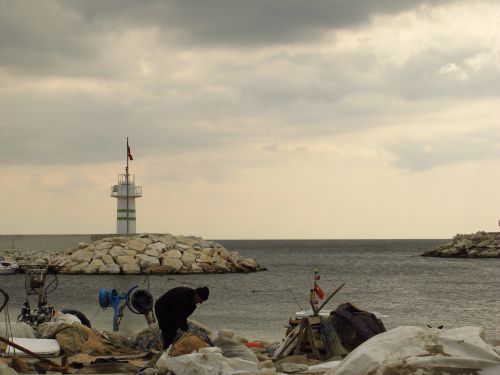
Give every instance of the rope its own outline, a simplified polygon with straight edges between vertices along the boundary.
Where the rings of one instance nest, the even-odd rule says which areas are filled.
[[[255,294],[256,293],[276,293],[291,292],[290,288],[286,289],[270,289],[266,290],[262,289],[245,289],[229,288],[225,287],[224,289],[226,290],[240,292],[247,292]],[[169,277],[165,278],[162,278],[162,282],[164,280],[175,282],[182,285],[186,285],[198,287],[205,286],[212,288],[211,285],[188,282],[186,281],[182,282],[176,279]]]
[[[102,310],[100,306],[99,306],[96,311],[92,317],[89,321],[92,322],[93,322],[93,321],[99,312],[100,311]]]
[[[13,339],[13,332],[10,318],[8,302],[5,307],[5,329],[7,337],[8,338]],[[12,347],[13,351],[13,354],[16,355],[16,348]]]
[[[303,310],[294,294],[290,286],[288,289],[289,291],[292,295],[300,310]]]
[[[143,282],[141,283],[143,284],[147,284],[147,290],[149,293],[150,289],[150,274],[149,271],[146,275],[146,276]]]

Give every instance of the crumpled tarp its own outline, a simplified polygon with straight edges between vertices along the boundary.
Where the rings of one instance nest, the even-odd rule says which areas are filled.
[[[31,338],[35,338],[35,332],[31,326],[24,322],[20,322],[16,321],[9,322],[1,321],[0,324],[0,336],[5,337]]]
[[[228,358],[239,358],[247,360],[258,363],[259,361],[256,355],[248,348],[244,345],[234,339],[234,332],[227,330],[220,330],[217,335],[217,336],[213,342],[214,346],[221,348],[223,355]]]
[[[220,348],[201,348],[199,353],[193,353],[171,358],[165,353],[160,357],[155,366],[161,370],[167,370],[176,374],[189,375],[211,375],[215,374],[222,375],[249,375],[257,373],[259,371],[257,363],[238,358],[227,358],[222,355]]]
[[[446,330],[407,326],[391,330],[373,337],[359,346],[345,358],[337,368],[328,372],[327,375],[358,375],[362,374],[379,375],[391,374],[406,375],[441,374],[500,375],[500,356],[485,342],[483,329],[479,327],[464,327]]]
[[[328,371],[337,368],[341,362],[342,361],[331,361],[322,363],[316,365],[308,366],[308,369],[302,373],[306,374],[323,374]]]
[[[331,313],[333,328],[340,339],[342,347],[348,350],[344,353],[349,353],[368,339],[376,335],[386,331],[386,329],[382,321],[376,317],[376,315],[367,311],[362,310],[348,302],[340,305],[333,311]],[[345,354],[340,351],[337,351],[338,354]]]

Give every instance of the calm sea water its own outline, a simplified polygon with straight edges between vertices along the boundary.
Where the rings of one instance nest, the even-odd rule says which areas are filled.
[[[225,240],[220,242],[228,249],[256,259],[268,271],[246,274],[189,275],[150,276],[149,288],[155,298],[170,288],[182,285],[190,286],[207,285],[211,291],[209,300],[198,308],[191,317],[215,331],[222,328],[233,329],[236,333],[249,338],[276,340],[282,338],[289,318],[297,311],[308,307],[308,293],[313,281],[314,270],[318,269],[321,276],[320,286],[329,294],[342,283],[347,283],[326,307],[333,309],[341,303],[349,301],[359,307],[386,315],[383,321],[388,329],[403,325],[443,325],[448,328],[470,325],[484,326],[489,338],[500,337],[500,259],[449,259],[422,257],[418,255],[440,244],[442,240]],[[59,286],[47,299],[57,308],[75,308],[83,312],[97,328],[111,330],[113,314],[111,307],[103,311],[97,302],[100,288],[116,288],[122,293],[138,283],[141,288],[148,288],[144,275],[59,275]],[[0,286],[10,294],[11,300],[9,307],[11,319],[17,315],[25,298],[24,275],[0,276]],[[126,311],[120,328],[126,335],[147,327],[144,317]]]

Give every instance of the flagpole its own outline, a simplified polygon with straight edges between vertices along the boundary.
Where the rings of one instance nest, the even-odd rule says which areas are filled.
[[[127,145],[126,150],[126,181],[127,191],[126,212],[126,232],[128,236],[129,234],[129,155],[129,151],[128,153],[129,148],[128,141],[128,136],[126,140]]]

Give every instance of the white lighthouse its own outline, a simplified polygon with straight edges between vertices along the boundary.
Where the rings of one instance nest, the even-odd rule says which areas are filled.
[[[128,235],[136,233],[136,213],[135,198],[138,198],[142,196],[142,186],[135,186],[135,174],[129,174],[128,161],[133,159],[128,143],[128,137],[127,140],[127,157],[126,174],[118,174],[118,184],[111,187],[111,197],[117,198],[117,234],[123,234]]]

